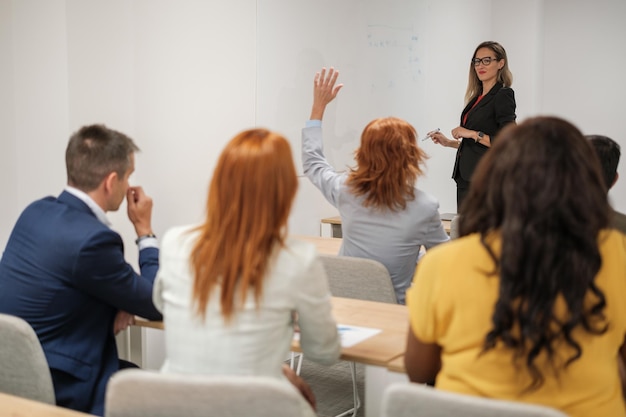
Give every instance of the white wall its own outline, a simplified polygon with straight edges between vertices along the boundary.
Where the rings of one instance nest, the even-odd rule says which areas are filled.
[[[586,134],[599,134],[608,136],[620,143],[622,150],[622,156],[619,167],[620,178],[609,194],[613,204],[619,211],[626,212],[626,136],[623,125],[625,109],[626,85],[623,81],[626,64],[626,0],[571,0],[563,8],[563,1],[546,0],[544,12],[544,64],[543,69],[542,112],[563,117],[573,122]]]
[[[105,2],[76,0],[0,0],[1,21],[0,32],[0,85],[5,93],[0,95],[0,135],[2,141],[0,186],[4,199],[0,224],[0,248],[4,245],[21,210],[34,199],[60,192],[65,183],[64,151],[69,136],[83,124],[102,123],[132,136],[142,150],[136,157],[136,172],[130,181],[143,186],[155,202],[153,221],[155,232],[161,236],[170,225],[198,221],[203,214],[208,182],[216,159],[225,142],[237,132],[255,124],[255,91],[256,57],[255,42],[256,0],[237,0],[224,3],[199,1],[174,2],[151,0],[114,0]],[[129,261],[136,259],[131,226],[123,208],[110,215],[114,225],[125,237]]]
[[[29,202],[44,195],[58,194],[65,182],[64,151],[69,135],[84,123],[101,122],[131,135],[141,148],[133,181],[143,186],[155,200],[154,231],[160,236],[171,225],[198,221],[203,214],[208,182],[216,159],[225,142],[241,130],[255,125],[259,121],[257,96],[259,51],[257,35],[258,9],[265,3],[257,0],[233,0],[226,2],[147,0],[0,0],[0,191],[4,197],[0,210],[0,248],[4,246],[17,216]],[[569,118],[586,133],[608,134],[626,147],[620,121],[621,99],[626,92],[617,72],[626,66],[626,26],[620,23],[626,15],[624,0],[575,1],[551,0],[448,0],[442,1],[418,0],[430,16],[420,30],[427,62],[422,62],[425,79],[423,98],[428,126],[448,131],[457,125],[467,79],[468,61],[476,44],[488,38],[502,42],[509,54],[518,106],[518,120],[546,112]],[[454,151],[421,141],[430,157],[425,176],[419,185],[439,198],[442,213],[456,210],[455,187],[451,175]],[[291,232],[299,234],[319,234],[319,219],[337,213],[303,177],[290,222]],[[123,210],[110,217],[126,239],[129,261],[135,260],[132,230]],[[618,209],[626,212],[626,161],[620,165],[621,180],[611,194]],[[295,9],[295,15],[280,18],[304,19]],[[296,123],[302,123],[308,111]]]
[[[14,64],[13,53],[13,18],[12,3],[7,1],[0,1],[0,146],[0,193],[4,196],[0,208],[0,252],[15,220],[15,214],[18,210],[17,193],[17,156],[15,134],[15,107],[13,86],[14,82],[13,71]]]

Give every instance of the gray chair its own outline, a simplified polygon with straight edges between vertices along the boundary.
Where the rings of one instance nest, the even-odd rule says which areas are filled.
[[[18,317],[0,313],[0,391],[6,393],[50,404],[55,404],[55,395],[50,371],[44,353],[37,336],[31,326],[24,320]]]
[[[396,383],[389,386],[383,394],[381,417],[454,417],[458,416],[475,417],[567,417],[567,415],[553,408],[525,403],[484,398],[441,391],[425,385],[417,384]]]
[[[119,371],[111,378],[107,386],[105,405],[105,417],[250,417],[315,417],[314,411],[299,392],[288,383],[267,377],[239,376],[220,376],[165,374],[137,369]]]
[[[343,256],[319,255],[320,259],[323,265],[328,278],[330,291],[333,296],[371,301],[390,303],[395,304],[397,301],[394,288],[388,271],[383,264],[375,260]]]
[[[388,271],[383,264],[375,260],[342,256],[320,255],[320,259],[325,269],[328,279],[331,294],[334,296],[395,304],[397,301],[394,288]],[[349,362],[353,386],[353,407],[337,416],[356,415],[361,404],[359,397],[355,362]]]

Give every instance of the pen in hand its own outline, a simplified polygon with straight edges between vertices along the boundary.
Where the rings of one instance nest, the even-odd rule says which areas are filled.
[[[421,140],[424,141],[430,138],[431,140],[434,133],[440,132],[440,128],[437,128],[436,130],[428,132],[426,136]]]

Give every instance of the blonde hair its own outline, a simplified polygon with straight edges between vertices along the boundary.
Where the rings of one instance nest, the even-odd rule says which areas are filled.
[[[240,133],[229,142],[221,154],[210,185],[207,204],[207,216],[204,224],[199,227],[200,235],[192,251],[191,262],[195,277],[192,295],[198,315],[204,317],[211,294],[218,286],[220,290],[221,312],[225,320],[229,321],[236,309],[236,294],[241,302],[245,300],[249,290],[253,289],[257,305],[262,294],[262,284],[273,250],[277,244],[283,246],[286,233],[286,225],[298,183],[290,146],[287,140],[279,134],[263,129],[252,129]]]
[[[417,145],[417,132],[409,123],[401,119],[393,117],[374,119],[365,128],[361,137],[361,145],[354,154],[358,166],[349,173],[347,184],[356,196],[365,196],[364,206],[380,209],[389,209],[393,211],[406,208],[406,202],[415,199],[414,187],[417,177],[423,174],[421,166],[427,156]]]
[[[482,84],[477,75],[474,66],[473,59],[476,58],[476,54],[480,48],[489,48],[495,55],[496,61],[504,60],[504,65],[498,72],[497,81],[506,87],[510,87],[513,81],[513,77],[508,65],[508,58],[505,50],[499,43],[492,41],[485,41],[477,46],[472,56],[472,61],[470,61],[468,83],[467,89],[465,95],[465,106],[473,99],[482,93]]]

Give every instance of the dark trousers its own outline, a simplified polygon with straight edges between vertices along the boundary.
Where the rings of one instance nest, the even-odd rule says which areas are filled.
[[[50,368],[55,390],[56,403],[59,406],[100,416],[104,416],[104,391],[109,378],[102,378],[97,382],[101,387],[94,387],[93,381],[87,381],[65,372]],[[119,370],[139,367],[134,363],[119,359]]]
[[[470,185],[470,182],[465,180],[459,176],[454,179],[457,184],[457,213],[462,214],[462,204],[464,200],[468,193]]]

